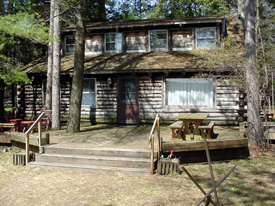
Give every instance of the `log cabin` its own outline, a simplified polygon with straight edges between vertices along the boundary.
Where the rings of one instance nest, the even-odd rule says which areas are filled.
[[[190,59],[192,50],[207,48],[211,53],[211,47],[216,47],[223,36],[229,36],[239,42],[243,42],[243,28],[242,21],[234,14],[222,15],[181,18],[168,18],[110,22],[99,22],[87,23],[86,31],[83,94],[81,113],[83,120],[88,119],[94,123],[137,124],[141,123],[152,122],[158,112],[164,122],[174,121],[175,117],[185,112],[192,112],[209,113],[208,120],[215,120],[218,125],[237,125],[242,120],[244,111],[243,103],[243,96],[238,86],[234,83],[217,78],[191,78],[200,72],[210,72],[200,67]],[[32,85],[20,85],[17,89],[18,107],[25,116],[35,116],[45,105],[47,57],[35,60],[21,69],[34,79]],[[63,117],[68,116],[71,83],[72,81],[75,26],[69,26],[62,34],[61,83],[61,113]]]

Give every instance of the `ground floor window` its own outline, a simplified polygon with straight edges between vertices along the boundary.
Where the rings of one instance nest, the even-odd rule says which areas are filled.
[[[205,107],[213,107],[214,105],[214,92],[213,81],[212,79],[192,78],[167,78],[166,81],[166,105],[168,106],[172,106]]]
[[[85,78],[83,82],[83,91],[82,102],[82,106],[88,106],[95,107],[96,105],[96,79],[92,78]]]

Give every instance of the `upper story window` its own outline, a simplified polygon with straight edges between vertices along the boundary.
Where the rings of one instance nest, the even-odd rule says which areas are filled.
[[[66,36],[65,39],[65,54],[73,54],[75,49],[75,40],[74,36]]]
[[[216,28],[212,27],[208,27],[210,28],[197,28],[196,31],[196,42],[197,48],[202,48],[207,47],[205,48],[215,47],[216,45]]]
[[[143,32],[128,32],[126,36],[126,52],[146,52],[147,44],[147,33]]]
[[[182,29],[184,30],[179,30],[171,31],[172,35],[172,50],[175,51],[181,51],[192,50],[193,48],[193,36],[192,29]]]
[[[86,78],[88,79],[84,79],[83,84],[83,93],[82,102],[82,106],[88,106],[95,107],[96,105],[96,79],[92,78]]]
[[[149,41],[150,51],[167,51],[168,49],[168,31],[166,30],[158,30],[154,31],[149,31]]]
[[[106,33],[105,38],[105,52],[108,53],[118,52],[122,52],[122,34],[120,33]]]
[[[88,35],[86,36],[85,47],[85,54],[99,54],[103,53],[103,38],[104,40],[103,35],[99,35],[101,34],[97,35]]]

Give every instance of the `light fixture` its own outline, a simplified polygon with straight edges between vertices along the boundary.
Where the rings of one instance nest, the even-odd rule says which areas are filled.
[[[112,83],[112,79],[109,77],[107,80],[107,84],[110,86]]]

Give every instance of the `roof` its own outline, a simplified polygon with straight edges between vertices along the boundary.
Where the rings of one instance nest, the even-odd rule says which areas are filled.
[[[85,73],[93,74],[116,73],[139,72],[165,72],[194,71],[198,71],[198,66],[193,62],[191,58],[193,55],[189,52],[186,51],[182,52],[170,52],[156,52],[134,53],[100,54],[102,55],[86,55],[84,67]],[[47,58],[45,57],[32,62],[24,67],[23,67],[21,71],[31,74],[38,73],[47,73]],[[71,55],[69,56],[65,56],[61,58],[61,73],[73,73],[74,57],[75,56]]]
[[[188,17],[172,18],[151,19],[139,20],[118,21],[108,22],[91,22],[86,25],[87,30],[92,29],[101,29],[122,28],[132,28],[137,27],[152,26],[173,25],[195,24],[202,23],[222,23],[223,19],[225,15],[213,15],[209,16]],[[67,27],[66,31],[74,31],[75,29],[75,25],[70,25],[72,26]]]

